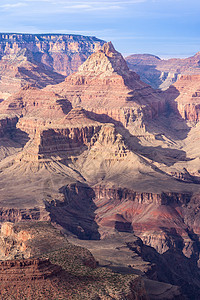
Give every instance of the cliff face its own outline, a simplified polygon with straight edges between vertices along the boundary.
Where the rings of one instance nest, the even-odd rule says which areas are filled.
[[[6,135],[6,134],[9,135],[9,134],[12,130],[16,128],[16,123],[17,125],[18,118],[14,116],[12,117],[11,117],[8,115],[1,115],[0,122],[0,137],[2,137]]]
[[[2,224],[0,239],[0,254],[4,253],[3,261],[0,262],[0,275],[1,289],[0,294],[2,298],[26,299],[30,297],[48,299],[56,299],[58,295],[64,299],[77,298],[93,299],[99,295],[99,299],[103,293],[103,298],[121,299],[121,297],[133,299],[147,299],[144,283],[140,277],[136,275],[122,275],[114,273],[107,269],[101,267],[97,269],[97,263],[91,253],[86,249],[72,245],[67,240],[62,234],[47,222],[23,222],[15,224],[7,223]]]
[[[112,234],[117,231],[124,232],[133,232],[142,239],[144,243],[153,247],[161,254],[172,248],[178,249],[188,257],[195,255],[197,246],[192,236],[191,232],[198,235],[199,227],[195,225],[199,217],[196,213],[196,220],[193,226],[190,222],[186,221],[191,215],[190,207],[194,199],[191,194],[179,193],[164,193],[160,194],[148,193],[141,193],[131,190],[112,187],[112,188],[97,186],[92,189],[86,186],[76,185],[70,185],[62,190],[65,196],[65,201],[52,202],[48,209],[51,217],[65,227],[71,230],[80,237],[85,238],[99,235],[104,238]],[[73,217],[72,211],[76,208],[76,217]],[[86,210],[81,209],[81,203],[84,203]],[[76,221],[78,216],[79,222]]]
[[[130,69],[140,75],[142,80],[148,84],[149,84],[154,88],[159,88],[165,90],[172,84],[179,80],[182,75],[194,75],[200,74],[199,60],[200,58],[200,51],[193,56],[188,58],[182,59],[173,59],[163,60],[156,56],[148,54],[136,54],[126,57],[126,60]]]
[[[164,94],[172,110],[177,111],[180,115],[181,117],[187,121],[195,122],[195,123],[199,122],[200,104],[200,75],[183,75],[185,76],[181,76],[179,80],[175,83],[167,90],[166,90]]]
[[[0,166],[0,220],[17,222],[26,219],[38,221],[50,220],[83,239],[99,239],[121,232],[136,234],[149,246],[154,247],[162,256],[169,251],[178,251],[181,257],[186,257],[197,266],[199,262],[199,248],[198,239],[200,234],[199,223],[200,166],[199,127],[197,120],[195,126],[179,115],[176,88],[164,93],[154,90],[140,80],[137,74],[129,70],[121,54],[116,51],[111,43],[107,43],[84,63],[77,72],[67,77],[64,82],[41,89],[29,85],[0,102],[1,123]],[[7,237],[1,240],[8,252],[3,255],[12,258],[22,245],[16,233],[11,238],[11,248],[7,247]],[[28,258],[29,239],[23,245]],[[198,85],[192,92],[198,101]],[[184,83],[179,89],[183,89],[185,96]],[[41,248],[36,245],[36,250],[40,252]]]
[[[35,61],[43,64],[51,70],[64,75],[68,75],[76,70],[87,58],[90,55],[95,51],[99,49],[105,42],[94,37],[88,37],[77,35],[59,35],[48,34],[44,35],[22,34],[0,34],[0,54],[2,58],[8,58],[10,59],[14,56],[19,54],[21,50],[25,49],[28,50],[27,55],[29,59],[34,59]]]
[[[47,89],[51,89],[67,98],[72,103],[73,107],[78,105],[101,116],[100,120],[104,120],[107,115],[107,121],[111,118],[122,123],[125,127],[131,124],[140,116],[150,120],[154,118],[165,110],[165,103],[159,93],[153,90],[152,88],[141,81],[136,73],[129,71],[126,63],[121,54],[116,51],[111,43],[109,42],[102,47],[102,49],[91,55],[87,61],[81,65],[78,71],[66,78],[66,81],[54,87],[47,87]]]
[[[42,88],[49,84],[53,84],[61,82],[65,79],[63,76],[53,71],[47,69],[43,64],[39,63],[32,58],[27,57],[27,50],[24,49],[18,53],[13,55],[12,57],[5,55],[0,61],[0,73],[1,77],[0,84],[0,89],[3,100],[4,99],[11,94],[16,92],[22,87],[28,84],[37,87]]]
[[[16,115],[20,117],[26,117],[32,119],[35,117],[35,120],[48,121],[52,120],[52,122],[56,122],[58,120],[65,117],[66,114],[71,110],[72,106],[67,100],[60,96],[52,92],[42,92],[40,89],[27,85],[23,88],[20,91],[16,93],[2,102],[1,107],[1,113]]]
[[[8,284],[14,282],[12,281],[19,282],[28,282],[34,280],[38,280],[43,279],[43,280],[49,277],[54,276],[61,271],[60,267],[51,265],[49,261],[45,260],[44,261],[37,259],[27,259],[25,260],[19,260],[1,261],[0,264],[0,280],[1,282],[5,282]]]
[[[40,88],[42,88],[50,84],[56,84],[62,82],[66,76],[77,70],[78,68],[88,57],[91,54],[102,46],[104,42],[94,37],[88,37],[72,35],[42,35],[20,34],[0,34],[0,92],[4,100],[7,93],[12,94],[18,91],[22,87],[28,84]]]
[[[147,277],[156,280],[182,286],[182,289],[191,299],[199,296],[199,262],[198,239],[196,239],[198,232],[197,225],[199,218],[199,214],[196,209],[198,205],[194,195],[182,193],[165,193],[161,194],[145,193],[139,193],[133,190],[123,189],[113,187],[95,186],[93,189],[85,185],[76,184],[72,184],[64,187],[61,191],[65,197],[64,201],[56,201],[46,204],[52,220],[57,222],[62,226],[77,235],[81,240],[71,239],[76,245],[81,245],[87,247],[100,262],[104,265],[118,269],[121,265],[138,269],[145,273]],[[194,224],[190,221],[194,219],[193,210],[196,210]],[[196,284],[190,277],[197,278]],[[173,293],[169,298],[175,299]],[[140,237],[141,240],[136,239],[135,235]],[[154,284],[154,291],[158,290]]]

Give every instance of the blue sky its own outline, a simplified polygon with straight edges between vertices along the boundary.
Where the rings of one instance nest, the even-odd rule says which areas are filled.
[[[98,1],[92,0],[75,1],[61,0],[0,0],[0,32],[7,32],[38,33],[71,33],[95,36],[113,42],[117,50],[126,55],[133,53],[151,53],[163,57],[184,57],[192,55],[200,50],[200,0],[113,0],[109,1],[105,0]]]

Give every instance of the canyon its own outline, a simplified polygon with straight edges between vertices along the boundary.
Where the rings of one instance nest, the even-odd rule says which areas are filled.
[[[164,91],[157,90],[140,80],[139,75],[129,69],[122,55],[116,51],[111,42],[106,43],[100,48],[102,42],[91,37],[86,44],[92,53],[74,73],[53,83],[49,80],[43,85],[41,80],[29,74],[35,84],[28,82],[22,86],[12,87],[7,94],[3,91],[0,107],[0,217],[1,224],[0,255],[1,260],[13,263],[13,259],[24,260],[25,269],[39,272],[40,261],[34,262],[35,257],[42,259],[46,250],[59,251],[70,242],[80,247],[85,247],[91,251],[89,264],[97,267],[95,260],[99,261],[100,265],[118,272],[116,276],[132,273],[136,281],[129,283],[143,296],[129,299],[172,299],[198,299],[200,293],[199,270],[200,263],[199,226],[200,213],[199,113],[199,75],[182,75],[179,80]],[[13,37],[23,49],[27,48],[34,56],[37,51],[59,51],[66,51],[63,40],[61,48],[53,48],[55,36],[41,36],[36,48],[33,37],[27,36],[29,47],[22,39],[21,35]],[[66,236],[69,242],[55,232],[51,237],[51,231],[46,224],[51,222]],[[41,268],[52,269],[53,259],[49,262],[41,259]],[[67,44],[71,52],[80,50],[76,46]],[[69,73],[55,69],[59,77]],[[18,264],[13,264],[13,272],[18,272]],[[30,226],[39,226],[37,230],[30,228],[28,224],[36,224]],[[9,274],[9,266],[2,263],[2,268],[7,268]],[[45,69],[52,73],[52,69],[48,65]],[[120,299],[118,295],[109,295],[115,299]],[[8,53],[16,51],[8,47]],[[55,273],[63,272],[56,268]],[[38,234],[37,242],[33,237]],[[53,40],[50,48],[49,40]],[[159,291],[156,296],[154,290]]]
[[[78,35],[58,34],[24,34],[0,33],[0,52],[1,60],[10,60],[17,57],[18,59],[22,53],[29,59],[43,64],[51,70],[64,75],[68,75],[73,72],[95,51],[100,49],[105,42],[95,37],[90,37]]]
[[[36,34],[9,34],[0,33],[0,99],[4,99],[21,88],[28,84],[37,87],[42,88],[49,84],[53,84],[61,82],[64,80],[65,76],[70,74],[77,70],[80,65],[95,51],[101,48],[104,43],[105,42],[94,37],[87,37],[79,35],[53,34]]]
[[[200,52],[197,52],[195,55],[187,58],[179,59],[180,58],[161,59],[157,56],[149,54],[134,54],[127,57],[126,58],[129,68],[141,76],[141,80],[148,84],[150,84],[153,88],[158,89],[166,90],[167,88],[178,80],[179,80],[182,75],[200,75]]]
[[[20,222],[16,224],[5,222],[1,228],[0,241],[2,251],[2,243],[5,243],[4,249],[4,253],[0,253],[2,259],[4,255],[7,260],[0,261],[0,275],[1,289],[0,294],[2,299],[27,299],[31,298],[38,299],[57,299],[58,296],[63,299],[78,298],[94,299],[95,297],[101,299],[122,299],[119,297],[126,297],[132,299],[139,299],[146,300],[147,296],[143,281],[141,280],[140,276],[132,274],[128,275],[121,275],[102,267],[98,267],[97,263],[91,253],[84,248],[72,245],[59,230],[55,229],[49,222],[29,222]],[[175,294],[180,294],[177,290]]]

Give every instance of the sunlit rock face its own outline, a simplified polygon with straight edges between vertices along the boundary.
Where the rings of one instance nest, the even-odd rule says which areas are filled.
[[[0,154],[0,220],[15,222],[26,219],[38,221],[49,220],[82,239],[94,240],[107,238],[121,232],[140,237],[144,244],[154,248],[157,254],[162,255],[172,250],[178,251],[181,256],[198,265],[199,251],[197,239],[199,235],[199,186],[200,178],[198,118],[187,108],[188,118],[180,108],[178,97],[187,86],[178,82],[165,92],[155,90],[141,80],[137,74],[129,70],[121,54],[116,51],[113,45],[109,42],[95,52],[79,67],[78,71],[70,75],[61,83],[48,85],[44,88],[27,84],[11,95],[7,95],[0,103],[0,136],[1,141]],[[198,100],[198,77],[191,94]],[[180,79],[188,84],[188,89],[193,79]]]
[[[166,90],[164,94],[166,97],[171,108],[171,109],[175,110],[179,113],[181,117],[187,121],[198,123],[200,119],[199,114],[200,116],[200,75],[184,75],[180,77],[180,79]]]
[[[78,35],[56,34],[10,34],[0,34],[0,55],[3,60],[13,59],[17,60],[21,59],[20,55],[24,49],[25,51],[27,60],[35,60],[35,61],[43,64],[51,70],[64,75],[68,75],[73,72],[77,70],[78,66],[84,62],[92,53],[101,48],[104,43],[105,42],[94,37],[90,37]]]
[[[44,35],[22,34],[0,34],[0,99],[5,99],[9,96],[28,84],[40,88],[42,88],[50,84],[56,84],[61,82],[64,80],[65,76],[77,71],[78,67],[96,50],[101,48],[104,43],[102,40],[92,37],[73,35]]]
[[[61,83],[56,86],[48,87],[45,89],[52,90],[66,98],[71,102],[73,107],[80,106],[83,108],[99,115],[100,120],[107,121],[112,119],[121,123],[126,127],[129,125],[133,124],[136,119],[143,119],[143,117],[150,120],[157,116],[165,110],[165,102],[159,93],[146,84],[142,82],[137,74],[129,70],[125,61],[120,53],[115,50],[111,42],[104,44],[101,50],[98,51],[90,56],[87,61],[80,66],[78,72],[75,73],[66,78],[65,82]]]
[[[200,56],[200,52],[197,52],[194,56],[187,58],[181,59],[177,58],[167,59],[161,59],[156,56],[148,54],[134,54],[127,57],[126,58],[129,68],[135,72],[140,75],[142,81],[146,82],[146,83],[151,85],[153,88],[165,90],[171,85],[175,83],[183,75],[200,75],[200,69],[199,64]]]

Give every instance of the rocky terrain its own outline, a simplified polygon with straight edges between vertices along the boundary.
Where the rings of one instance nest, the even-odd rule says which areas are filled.
[[[199,271],[200,236],[199,221],[200,170],[199,161],[198,76],[184,76],[176,83],[164,92],[156,90],[140,80],[139,76],[130,70],[121,54],[116,51],[110,41],[94,53],[79,67],[78,71],[68,76],[63,82],[47,86],[43,89],[27,85],[3,100],[0,104],[1,145],[0,158],[0,222],[17,222],[26,220],[35,221],[51,221],[62,229],[65,234],[76,236],[84,241],[82,245],[93,251],[95,247],[96,240],[105,241],[110,238],[119,243],[117,235],[122,234],[124,245],[116,246],[110,256],[116,257],[120,247],[145,261],[138,265],[136,261],[129,264],[132,272],[135,267],[147,276],[146,284],[152,299],[177,299],[175,297],[198,299],[200,294]],[[14,242],[16,237],[11,234],[15,248],[8,250],[10,259],[25,247],[22,242]],[[107,254],[105,244],[98,244],[104,249],[101,255],[94,251],[98,258]],[[6,239],[2,239],[2,249],[6,249]],[[112,259],[110,264],[116,267],[116,260]],[[7,252],[3,250],[1,255],[4,260]],[[87,244],[84,240],[92,240],[91,245]],[[122,252],[122,256],[125,262],[126,253]],[[152,263],[157,266],[154,273]],[[153,285],[159,293],[155,295]],[[157,280],[153,284],[147,280]],[[82,241],[72,240],[78,244]]]
[[[159,88],[165,90],[172,84],[176,82],[183,75],[200,75],[200,51],[193,56],[188,58],[180,59],[176,58],[168,59],[161,59],[156,56],[148,54],[134,54],[127,57],[126,58],[129,68],[141,76],[141,80],[149,84],[154,88]]]
[[[165,94],[166,94],[167,100],[172,110],[177,110],[181,117],[186,120],[194,123],[198,123],[199,121],[199,115],[200,93],[200,75],[184,75],[179,78],[181,79],[177,81],[177,82],[170,86],[171,87],[167,90]]]
[[[51,70],[64,75],[68,75],[76,70],[88,57],[90,55],[97,50],[99,50],[105,42],[95,37],[90,37],[78,35],[56,34],[12,34],[0,33],[0,55],[3,60],[8,58],[12,59],[16,56],[18,57],[23,52],[28,59],[34,59],[36,62],[41,63],[48,67]]]
[[[123,299],[137,299],[144,300],[148,299],[143,281],[140,276],[133,274],[121,275],[106,268],[98,267],[97,263],[91,253],[87,250],[81,247],[70,244],[62,234],[47,222],[26,222],[14,224],[8,223],[4,223],[1,228],[0,243],[1,258],[7,259],[0,262],[1,299],[55,299],[73,299]],[[175,295],[181,295],[176,291]]]
[[[0,99],[5,99],[11,94],[17,91],[22,87],[28,84],[37,87],[42,88],[49,84],[55,84],[63,81],[66,75],[68,75],[77,70],[80,65],[95,51],[99,49],[103,44],[105,42],[94,37],[89,37],[74,35],[50,35],[14,34],[0,34]]]

